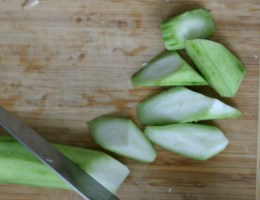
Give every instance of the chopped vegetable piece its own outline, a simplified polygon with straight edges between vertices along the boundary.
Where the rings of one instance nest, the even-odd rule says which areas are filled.
[[[46,166],[36,158],[26,149],[22,145],[12,138],[0,137],[0,183],[5,184],[15,184],[32,186],[47,187],[52,188],[71,189],[60,177],[55,174]],[[77,164],[105,187],[112,192],[115,193],[129,173],[129,169],[127,167],[108,155],[102,152],[69,146],[59,145],[55,145],[60,151]]]
[[[39,0],[27,0],[25,4],[24,5],[24,9],[29,9],[34,7],[40,3]]]
[[[180,86],[173,88],[152,97],[142,102],[137,105],[137,116],[139,120],[142,124],[151,125],[155,125],[177,123],[190,122],[194,121],[214,119],[225,118],[232,118],[240,116],[241,113],[236,109],[232,107],[227,105],[216,99],[208,97],[199,93],[195,92],[184,87]]]
[[[132,82],[134,86],[162,86],[185,85],[207,85],[207,83],[188,63],[175,51],[165,51],[150,61],[145,67],[135,74],[134,74],[132,78]]]
[[[187,124],[178,124],[163,126],[151,126],[145,128],[145,133],[148,138],[154,143],[158,145],[163,148],[175,153],[197,160],[206,160],[214,156],[225,149],[229,142],[227,138],[224,136],[223,132],[216,127],[212,126],[186,123]]]
[[[138,161],[145,162],[150,162],[154,161],[156,157],[156,153],[152,145],[148,139],[144,135],[141,131],[131,120],[127,119],[116,118],[110,117],[99,117],[89,122],[91,132],[95,142],[104,148],[118,154]]]
[[[182,14],[161,22],[161,29],[163,37],[164,44],[166,49],[170,50],[174,50],[183,49],[185,45],[185,40],[190,39],[202,38],[206,38],[210,36],[211,34],[215,32],[215,24],[213,20],[213,19],[208,11],[204,9],[198,9],[190,11],[189,11]]]
[[[195,40],[190,40],[186,42],[186,46],[185,48],[187,53],[196,65],[205,78],[208,82],[211,87],[223,97],[231,97],[235,96],[244,77],[246,73],[245,69],[241,62],[227,49],[223,45],[219,43],[207,40],[197,39]]]

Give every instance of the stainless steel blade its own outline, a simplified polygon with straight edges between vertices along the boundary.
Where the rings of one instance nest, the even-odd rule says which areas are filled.
[[[33,130],[23,123],[16,117],[5,109],[0,106],[0,125],[10,134],[30,151],[41,161],[56,173],[80,195],[85,199],[96,200],[119,200],[115,195],[110,192],[98,182],[63,154],[57,150],[54,146],[49,143],[39,135]]]

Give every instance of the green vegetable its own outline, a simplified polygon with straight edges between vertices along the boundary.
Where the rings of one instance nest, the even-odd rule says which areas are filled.
[[[229,142],[227,138],[224,135],[222,131],[215,127],[206,125],[194,124],[186,123],[188,124],[178,124],[163,126],[151,126],[145,128],[145,133],[148,138],[154,143],[158,145],[163,148],[176,153],[196,160],[206,160],[214,156],[225,149]]]
[[[188,63],[175,51],[165,51],[150,61],[145,67],[135,74],[134,74],[132,78],[132,82],[134,86],[162,86],[185,85],[207,85],[207,83]]]
[[[71,189],[60,177],[55,174],[46,166],[36,158],[26,149],[22,145],[11,138],[0,137],[0,183],[5,184],[15,184],[32,186],[47,187],[52,188]],[[116,192],[116,191],[128,175],[130,170],[126,166],[104,153],[92,150],[62,145],[54,145],[63,153],[77,164],[105,187],[112,192]]]
[[[227,49],[223,45],[216,42],[211,41],[207,40],[198,39],[194,40],[190,40],[186,42],[186,46],[185,48],[187,53],[196,65],[205,78],[208,82],[211,87],[223,97],[231,97],[235,96],[242,81],[246,73],[245,69],[241,62]]]
[[[214,119],[225,118],[232,118],[240,116],[240,112],[234,108],[227,105],[216,99],[208,97],[199,93],[190,90],[184,87],[178,86],[161,93],[150,98],[142,102],[137,105],[137,116],[139,120],[142,124],[151,125],[155,125],[177,123],[190,122],[194,121]]]
[[[89,122],[90,129],[95,142],[104,148],[108,150],[118,154],[138,161],[145,162],[150,162],[154,161],[156,157],[156,153],[152,145],[148,139],[144,135],[141,131],[131,120],[127,119],[116,118],[110,117],[99,117]]]
[[[215,25],[213,19],[208,11],[204,9],[197,9],[195,10],[189,11],[177,16],[167,20],[161,22],[161,28],[164,44],[166,49],[171,50],[183,49],[185,45],[185,41],[188,39],[206,38],[210,36],[211,34],[215,32]]]

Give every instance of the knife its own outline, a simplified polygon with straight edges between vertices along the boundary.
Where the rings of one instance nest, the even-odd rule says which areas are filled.
[[[116,196],[109,191],[97,181],[58,150],[39,135],[33,130],[23,123],[16,117],[5,109],[0,106],[0,126],[4,129],[31,152],[37,158],[46,165],[54,172],[58,175],[75,191],[84,199],[97,200],[119,200]]]

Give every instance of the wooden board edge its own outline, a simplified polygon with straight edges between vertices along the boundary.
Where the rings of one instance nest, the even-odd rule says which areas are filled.
[[[257,158],[256,175],[256,200],[260,200],[260,92],[259,92],[258,99],[258,122],[257,139]],[[260,57],[260,51],[258,54],[259,66],[258,64],[259,70],[259,91],[260,91],[260,60],[259,55]]]

